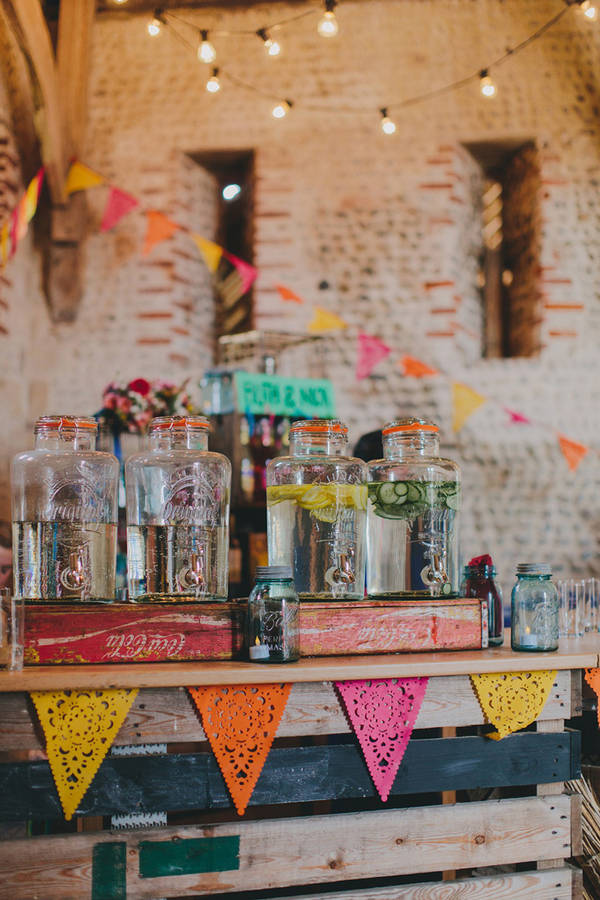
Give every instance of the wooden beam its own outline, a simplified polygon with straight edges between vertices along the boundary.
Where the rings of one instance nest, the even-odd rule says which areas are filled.
[[[61,0],[59,18],[57,54],[58,83],[63,110],[63,118],[66,141],[67,159],[82,154],[87,120],[87,108],[92,29],[95,10],[95,0]]]
[[[39,95],[40,102],[36,114],[36,129],[41,147],[41,154],[46,170],[46,177],[53,203],[61,204],[65,201],[64,182],[66,173],[67,159],[57,73],[51,39],[39,0],[6,0],[20,29],[21,46],[29,62],[32,77]]]

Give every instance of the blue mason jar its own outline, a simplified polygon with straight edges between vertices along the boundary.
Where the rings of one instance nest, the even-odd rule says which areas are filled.
[[[527,563],[517,565],[517,581],[512,591],[511,600],[511,646],[514,651],[552,651],[558,649],[559,637],[559,602],[557,590],[551,579],[552,573],[550,565]]]
[[[254,662],[275,663],[293,662],[299,659],[299,600],[294,585],[291,566],[257,566],[256,571],[256,583],[249,597],[248,604],[246,637],[249,659]]]

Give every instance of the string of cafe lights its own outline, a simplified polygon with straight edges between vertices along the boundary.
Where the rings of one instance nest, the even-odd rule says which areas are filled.
[[[162,7],[157,7],[146,27],[150,37],[156,38],[165,30],[190,49],[196,52],[199,61],[210,67],[205,87],[208,93],[217,94],[225,80],[236,86],[275,102],[270,114],[276,119],[284,119],[293,108],[298,106],[308,111],[332,113],[373,113],[373,107],[345,106],[327,107],[285,98],[250,83],[217,65],[217,52],[211,38],[225,38],[233,36],[257,37],[262,43],[266,56],[272,59],[280,56],[283,49],[279,31],[308,16],[319,15],[316,32],[324,39],[336,38],[339,33],[339,25],[335,12],[338,0],[324,0],[318,4],[287,18],[266,24],[256,29],[205,29]],[[390,110],[398,111],[455,91],[472,83],[478,82],[481,96],[486,99],[497,97],[498,89],[491,73],[500,66],[540,38],[566,15],[572,7],[588,22],[596,22],[600,16],[599,7],[593,0],[563,0],[562,9],[521,42],[507,49],[502,55],[484,67],[457,80],[414,96],[391,101],[378,109],[380,128],[385,135],[393,135],[398,127],[390,114]],[[175,27],[175,23],[185,27],[194,39],[189,39]],[[128,0],[112,0],[123,6]]]

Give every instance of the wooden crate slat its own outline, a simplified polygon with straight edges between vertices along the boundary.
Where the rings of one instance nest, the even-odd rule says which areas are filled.
[[[169,896],[201,896],[284,887],[487,866],[569,857],[571,849],[571,799],[566,795],[549,798],[534,797],[443,806],[264,821],[244,821],[200,827],[165,828],[157,831],[123,833],[127,862],[126,890],[128,900],[148,900]],[[118,841],[121,836],[102,832],[6,841],[0,847],[0,900],[80,900],[91,895],[93,874],[92,859],[95,846],[100,842]],[[147,844],[155,841],[157,854],[174,842],[239,836],[239,856],[232,858],[229,847],[228,869],[206,872],[206,854],[210,855],[210,844],[200,856],[198,873],[172,874],[147,878],[140,876],[139,845],[145,844],[146,862],[153,851]]]
[[[573,891],[574,873],[570,867],[566,866],[550,871],[533,871],[476,878],[460,879],[453,883],[454,899],[464,898],[470,900],[571,900]],[[449,882],[429,882],[412,885],[393,886],[381,888],[359,889],[295,896],[294,900],[449,900]],[[278,897],[271,900],[286,900],[286,898]]]
[[[204,740],[205,736],[194,706],[184,688],[144,689],[140,691],[115,741],[116,745],[164,742],[187,742]],[[309,683],[294,685],[278,730],[279,737],[344,733],[350,730],[331,684]],[[416,724],[417,728],[478,725],[484,723],[484,717],[468,676],[444,676],[431,679]],[[44,745],[26,693],[0,694],[0,752],[10,750],[43,749]],[[571,702],[571,670],[558,671],[550,696],[538,720],[569,719],[574,713]]]
[[[580,732],[568,731],[561,733],[524,732],[497,742],[483,737],[466,737],[411,740],[391,791],[392,796],[432,793],[473,788],[509,787],[567,781],[580,775]],[[212,753],[131,757],[107,757],[78,808],[78,815],[91,816],[145,812],[203,810],[232,806],[229,794]],[[328,800],[377,798],[357,741],[342,744],[272,749],[266,762],[250,802],[253,807]],[[0,820],[62,818],[62,813],[48,762],[0,764]]]

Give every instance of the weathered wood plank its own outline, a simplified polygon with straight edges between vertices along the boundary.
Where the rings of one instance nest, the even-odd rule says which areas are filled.
[[[531,871],[512,874],[457,880],[452,886],[452,894],[447,883],[435,882],[389,887],[313,894],[296,896],[294,900],[445,900],[465,898],[469,900],[572,900],[572,892],[574,880],[574,870],[568,866],[552,872]],[[283,900],[283,898],[273,898],[273,900]]]
[[[565,781],[580,775],[580,733],[542,734],[527,731],[498,742],[482,737],[437,738],[410,741],[391,792],[392,796],[433,793],[452,790],[530,785],[540,782]],[[215,759],[211,753],[130,757],[107,757],[78,808],[78,815],[89,816],[149,812],[161,809],[172,811],[203,810],[232,807],[231,800]],[[377,797],[360,749],[354,742],[331,745],[272,749],[266,762],[250,802],[254,806]],[[0,764],[0,820],[62,818],[62,811],[48,762]]]
[[[200,827],[169,828],[122,834],[123,856],[127,861],[126,888],[128,900],[152,900],[159,897],[206,895],[369,878],[517,863],[571,855],[571,800],[566,795],[554,798],[529,798],[443,806],[264,821],[244,821]],[[90,896],[92,885],[92,856],[99,843],[118,843],[121,835],[104,833],[41,837],[5,842],[0,848],[0,900],[78,900]],[[181,875],[169,863],[174,852],[180,859],[188,845],[190,849]],[[224,838],[240,839],[237,854],[232,851],[232,841],[221,847]],[[139,873],[143,855],[143,870],[152,876]]]
[[[146,689],[140,691],[115,741],[116,745],[165,742],[191,742],[204,740],[205,736],[194,706],[184,688]],[[350,728],[331,684],[294,684],[278,732],[278,737],[347,733]],[[415,728],[456,727],[484,724],[484,717],[468,676],[449,676],[430,679]],[[0,751],[44,748],[43,739],[36,722],[32,705],[25,693],[0,694]],[[549,698],[540,715],[540,721],[551,719],[568,719],[573,715],[571,703],[571,670],[559,671]]]
[[[87,102],[91,49],[92,27],[95,10],[95,0],[61,0],[59,11],[59,23],[56,56],[58,75],[58,81],[64,116],[64,132],[66,136],[66,152],[68,157],[82,154],[87,120]]]

